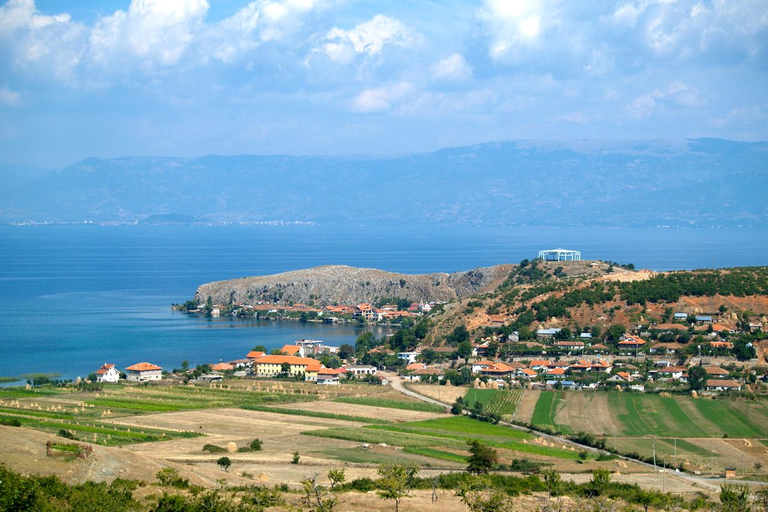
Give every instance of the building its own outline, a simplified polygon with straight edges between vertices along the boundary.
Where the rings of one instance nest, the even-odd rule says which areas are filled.
[[[341,376],[346,371],[342,368],[336,369],[323,368],[318,371],[316,379],[317,384],[322,385],[335,385],[339,384]]]
[[[114,364],[109,364],[105,363],[99,370],[95,372],[96,376],[96,381],[99,382],[115,383],[119,381],[120,377],[120,372],[116,368]]]
[[[567,250],[560,248],[556,249],[539,251],[538,255],[538,259],[544,261],[581,261],[581,251]]]
[[[280,351],[282,355],[290,356],[305,357],[305,352],[303,347],[298,345],[292,345],[288,344],[281,347]]]
[[[420,356],[420,352],[401,352],[397,354],[398,359],[400,359],[406,361],[410,364],[415,362],[418,356]]]
[[[712,379],[708,379],[706,383],[706,391],[741,391],[741,384],[734,380]]]
[[[309,365],[320,365],[320,362],[314,359],[295,356],[277,355],[268,355],[253,362],[256,375],[264,377],[275,377],[283,372],[283,365],[287,365],[286,370],[289,375],[294,376],[300,373],[305,374]]]
[[[374,366],[368,365],[350,365],[345,367],[347,373],[355,376],[362,375],[376,375],[377,370]]]
[[[261,351],[256,351],[254,350],[249,352],[246,356],[247,360],[253,361],[257,359],[266,355],[265,352]]]
[[[126,368],[127,381],[138,382],[159,381],[162,377],[162,368],[153,364],[146,362],[141,362]]]

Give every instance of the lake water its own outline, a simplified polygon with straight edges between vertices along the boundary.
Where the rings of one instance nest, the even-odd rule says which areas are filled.
[[[0,226],[0,354],[0,377],[36,372],[56,372],[67,378],[88,375],[106,361],[122,367],[144,360],[169,368],[178,367],[183,359],[193,364],[242,358],[255,344],[273,348],[303,338],[321,339],[332,345],[354,341],[360,331],[357,327],[194,318],[170,311],[170,304],[190,299],[199,284],[215,280],[267,274],[327,264],[344,264],[408,273],[449,272],[534,258],[539,250],[559,247],[581,250],[584,259],[604,259],[659,270],[758,265],[768,264],[768,232],[742,230],[489,228],[396,228],[262,227],[24,226]]]

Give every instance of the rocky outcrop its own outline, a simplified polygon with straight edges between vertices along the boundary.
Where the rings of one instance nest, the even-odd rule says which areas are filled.
[[[261,302],[284,304],[293,303],[314,304],[320,306],[334,304],[356,304],[362,302],[373,302],[378,298],[395,297],[418,301],[446,301],[492,290],[504,281],[512,269],[513,265],[500,265],[491,267],[479,268],[463,272],[414,275],[345,266],[325,266],[266,276],[245,277],[238,279],[208,283],[199,287],[194,298],[201,303],[206,301],[209,295],[215,303],[223,304],[236,303],[255,304]]]

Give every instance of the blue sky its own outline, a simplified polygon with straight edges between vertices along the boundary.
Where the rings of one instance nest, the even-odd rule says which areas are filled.
[[[515,0],[449,1],[259,0],[252,2],[229,0],[7,0],[0,4],[0,162],[57,168],[89,156],[244,154],[393,154],[504,139],[649,139],[711,136],[742,140],[768,140],[768,0]]]

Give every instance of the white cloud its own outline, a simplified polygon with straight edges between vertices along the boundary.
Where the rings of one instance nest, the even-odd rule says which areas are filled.
[[[7,88],[0,88],[0,106],[16,106],[20,105],[21,101],[21,95],[19,92],[13,91]]]
[[[376,88],[364,90],[352,100],[352,110],[357,112],[364,113],[383,112],[391,109],[394,104],[403,100],[413,91],[413,85],[406,82],[391,84]]]
[[[456,53],[437,62],[430,67],[430,73],[433,79],[439,80],[458,81],[467,79],[472,76],[472,68],[467,62],[461,54]]]
[[[144,66],[151,64],[165,66],[176,64],[199,31],[210,4],[205,0],[132,0],[127,11],[118,10],[114,14],[101,18],[92,29],[90,36],[90,52],[94,61],[103,65],[109,65],[124,56],[141,58]]]
[[[516,60],[524,49],[535,43],[547,26],[557,23],[557,0],[485,0],[483,6],[478,12],[479,19],[483,21],[490,33],[491,38],[489,52],[491,57],[496,60],[507,57]]]
[[[268,42],[280,42],[295,35],[303,29],[307,18],[311,13],[325,9],[330,3],[326,0],[255,0],[232,16],[209,28],[205,36],[204,50],[223,62],[231,62],[240,55]]]
[[[334,28],[328,32],[321,49],[331,60],[345,64],[349,63],[358,55],[370,56],[378,54],[388,45],[406,47],[414,43],[418,35],[398,20],[379,14],[371,19],[360,24],[349,30]]]
[[[658,111],[663,110],[668,106],[673,107],[690,107],[697,106],[700,102],[700,93],[695,89],[690,87],[678,80],[669,84],[666,88],[660,89],[656,89],[649,93],[636,97],[625,109],[629,116],[636,119],[643,119],[651,116]]]

